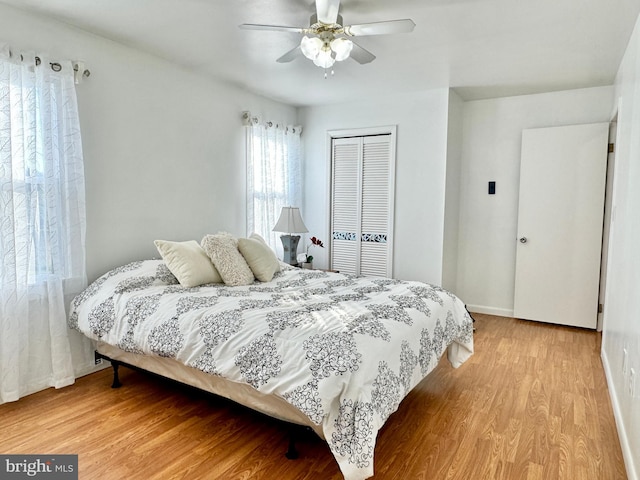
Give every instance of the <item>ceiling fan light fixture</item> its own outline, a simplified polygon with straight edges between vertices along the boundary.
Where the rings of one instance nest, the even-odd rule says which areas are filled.
[[[301,40],[300,46],[303,54],[308,58],[312,60],[316,59],[321,51],[323,46],[323,43],[321,39],[317,37],[309,37],[305,35]]]
[[[295,33],[304,35],[297,46],[275,60],[279,63],[288,63],[299,57],[303,56],[313,61],[315,65],[325,69],[325,78],[328,70],[332,67],[336,61],[343,61],[350,58],[363,65],[371,62],[377,58],[373,54],[357,44],[353,43],[349,38],[373,35],[383,35],[399,33],[408,33],[414,30],[416,24],[410,19],[381,21],[369,23],[345,25],[340,12],[341,0],[314,0],[315,6],[315,12],[311,15],[308,27],[296,27],[245,23],[239,26],[244,29]]]
[[[331,48],[335,54],[335,61],[342,61],[348,58],[353,48],[353,42],[345,38],[340,37],[332,40],[330,44]]]

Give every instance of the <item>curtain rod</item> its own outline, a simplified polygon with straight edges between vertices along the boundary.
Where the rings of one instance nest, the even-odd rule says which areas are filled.
[[[73,69],[74,70],[75,84],[80,83],[82,77],[89,77],[91,74],[90,70],[85,68],[84,62],[80,61],[72,61]],[[57,62],[49,62],[50,67],[53,71],[58,72],[62,71],[62,65]],[[42,61],[39,56],[35,56],[35,65],[37,66],[41,65]],[[9,58],[13,57],[13,52],[9,49]],[[21,61],[24,61],[24,55],[20,54]]]
[[[302,132],[302,126],[298,125],[285,125],[281,123],[270,121],[266,121],[262,122],[258,116],[252,115],[250,111],[242,111],[242,122],[243,126],[249,126],[261,124],[268,128],[276,127],[274,128],[281,128],[287,132],[301,134]]]

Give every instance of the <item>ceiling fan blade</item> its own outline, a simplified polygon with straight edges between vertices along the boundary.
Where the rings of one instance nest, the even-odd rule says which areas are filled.
[[[346,35],[353,36],[382,35],[384,34],[407,33],[412,32],[416,24],[411,19],[403,19],[401,20],[396,20],[370,23],[345,26],[344,29]]]
[[[279,63],[287,63],[292,61],[301,56],[302,56],[302,52],[300,47],[298,44],[298,46],[284,54],[276,60]]]
[[[305,29],[297,27],[292,27],[271,25],[251,24],[242,24],[238,27],[242,29],[255,30],[278,31],[282,32],[303,33]]]
[[[353,47],[350,54],[350,58],[354,59],[356,61],[361,64],[371,63],[377,57],[367,50],[353,42]]]
[[[338,15],[340,4],[340,0],[316,0],[316,7],[317,17],[318,21],[324,24],[332,25],[336,23]]]

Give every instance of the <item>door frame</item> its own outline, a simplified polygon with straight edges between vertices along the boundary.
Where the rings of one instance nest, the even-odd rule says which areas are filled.
[[[613,222],[615,217],[614,196],[616,177],[615,160],[618,147],[618,120],[621,107],[620,102],[618,102],[614,113],[611,118],[609,130],[609,143],[614,145],[613,152],[609,152],[607,158],[607,167],[605,191],[605,199],[603,225],[603,230],[599,292],[598,296],[599,308],[597,318],[597,325],[596,330],[602,333],[604,325],[604,310],[606,307],[606,297],[609,257],[609,246],[611,243],[613,228]]]

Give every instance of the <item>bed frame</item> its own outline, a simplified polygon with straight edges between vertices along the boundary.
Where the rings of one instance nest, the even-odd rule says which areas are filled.
[[[278,420],[287,426],[289,439],[285,457],[291,460],[297,459],[299,454],[295,444],[297,439],[304,433],[312,431],[324,440],[321,428],[311,422],[301,412],[291,405],[278,397],[263,394],[248,385],[235,383],[218,376],[210,375],[167,358],[145,356],[123,351],[113,346],[98,342],[98,346],[94,352],[96,363],[102,360],[109,361],[112,367],[113,377],[111,388],[120,388],[122,384],[119,377],[119,367],[122,366],[145,373],[149,373],[214,395],[228,399],[259,413]]]

